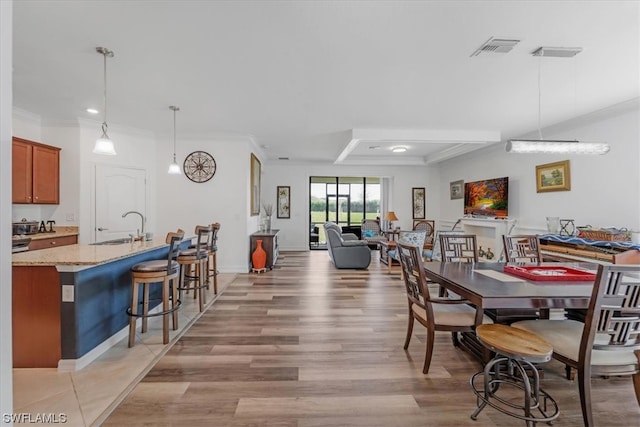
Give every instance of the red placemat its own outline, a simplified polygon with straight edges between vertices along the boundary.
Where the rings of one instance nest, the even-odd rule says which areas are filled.
[[[595,273],[563,266],[516,266],[506,265],[504,268],[504,272],[536,281],[594,281],[596,276]]]

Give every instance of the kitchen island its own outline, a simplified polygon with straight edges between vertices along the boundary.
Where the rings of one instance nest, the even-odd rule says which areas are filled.
[[[166,258],[168,250],[164,237],[158,237],[153,240],[119,244],[93,245],[79,244],[12,254],[13,288],[13,351],[14,367],[57,367],[64,370],[75,370],[85,366],[126,335],[129,318],[126,311],[130,304],[131,281],[130,268],[137,263],[149,260]],[[160,304],[160,286],[153,287],[149,299]],[[191,240],[184,240],[182,246],[187,247]]]

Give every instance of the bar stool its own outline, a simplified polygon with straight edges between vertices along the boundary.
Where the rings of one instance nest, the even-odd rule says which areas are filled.
[[[477,397],[478,405],[471,417],[474,421],[487,404],[503,413],[525,421],[528,427],[538,422],[545,422],[551,424],[559,415],[558,405],[550,395],[540,388],[539,381],[539,374],[533,363],[541,363],[549,361],[553,352],[552,346],[538,335],[527,331],[500,324],[483,324],[476,327],[476,334],[480,342],[485,346],[496,353],[495,357],[485,365],[484,370],[473,375],[470,381],[473,390]],[[524,401],[522,405],[516,403],[504,394],[499,395],[498,392],[502,385],[508,385],[524,391]],[[479,386],[475,380],[483,377],[483,385]]]
[[[138,317],[142,318],[142,333],[147,332],[147,321],[149,317],[163,316],[163,344],[167,344],[169,340],[169,324],[168,315],[172,312],[173,330],[177,330],[177,310],[181,304],[178,296],[178,288],[179,264],[174,260],[178,254],[179,244],[184,236],[184,232],[180,230],[176,232],[167,233],[166,241],[169,245],[167,260],[156,260],[146,261],[136,264],[131,268],[132,278],[131,306],[126,310],[129,317],[129,334],[128,347],[133,347],[135,340],[136,321]],[[162,282],[162,310],[149,315],[149,284]],[[140,284],[142,284],[142,302],[139,301]],[[138,307],[141,303],[142,313],[138,313]],[[171,301],[171,309],[169,306]]]
[[[217,267],[217,234],[221,227],[220,223],[215,223],[211,224],[212,229],[212,233],[210,245],[208,250],[209,252],[208,263],[207,267],[208,271],[208,278],[212,278],[214,289],[214,294],[218,294],[217,279],[218,272]]]
[[[211,224],[211,235],[208,237],[209,243],[202,243],[203,247],[207,249],[208,255],[206,266],[207,274],[207,289],[210,279],[212,279],[214,290],[214,294],[218,294],[217,281],[217,277],[218,273],[217,268],[217,234],[221,226],[218,222]],[[197,246],[196,245],[192,245],[188,248],[193,249]]]
[[[212,232],[211,226],[196,226],[195,231],[197,238],[196,244],[192,247],[179,253],[176,260],[180,266],[180,277],[178,289],[184,291],[194,290],[194,298],[199,298],[199,311],[203,312],[206,297],[203,289],[207,287],[207,273],[208,275],[207,265],[209,254],[210,239]],[[189,285],[193,282],[193,286]]]

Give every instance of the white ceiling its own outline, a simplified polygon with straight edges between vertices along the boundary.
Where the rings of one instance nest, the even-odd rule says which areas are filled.
[[[45,122],[74,121],[78,118],[102,120],[83,111],[88,107],[102,108],[103,58],[94,48],[103,45],[116,53],[108,62],[108,124],[149,130],[159,135],[173,135],[173,117],[169,105],[178,105],[177,139],[198,136],[215,137],[229,135],[251,136],[272,162],[287,156],[291,162],[336,162],[346,164],[424,164],[442,159],[537,130],[539,100],[543,127],[639,97],[640,12],[639,1],[197,1],[14,1],[14,106],[41,115]],[[491,37],[521,40],[510,53],[471,54]],[[573,58],[538,58],[530,53],[540,46],[582,47],[583,51]],[[407,145],[409,151],[391,156],[390,146]]]

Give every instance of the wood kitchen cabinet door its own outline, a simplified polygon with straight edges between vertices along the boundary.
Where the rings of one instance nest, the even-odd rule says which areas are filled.
[[[39,204],[59,204],[59,148],[50,146],[14,137],[13,141],[12,170],[13,175],[12,196],[13,203],[22,204],[28,203]]]
[[[13,138],[12,153],[12,199],[13,203],[32,203],[32,144],[17,138]]]
[[[33,167],[32,183],[33,189],[33,203],[44,204],[59,204],[59,149],[47,147],[39,145],[33,145],[33,155],[32,153]]]

